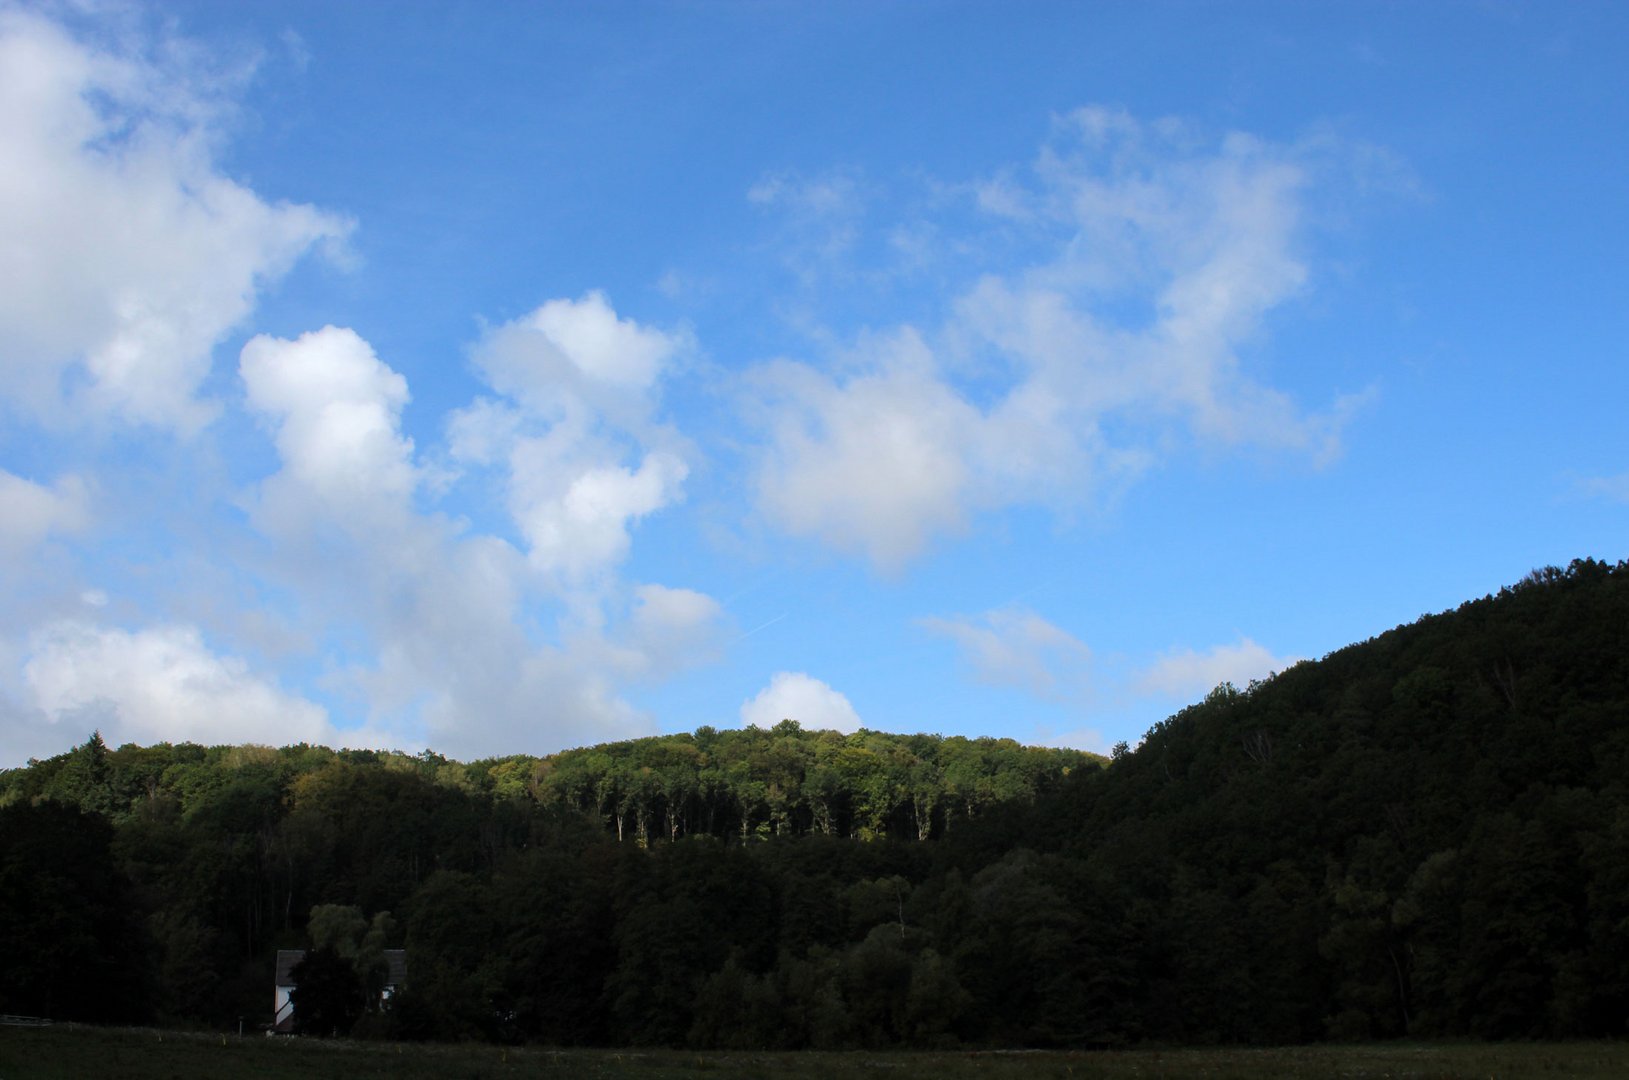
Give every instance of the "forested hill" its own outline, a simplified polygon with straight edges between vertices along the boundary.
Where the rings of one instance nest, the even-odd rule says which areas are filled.
[[[299,745],[290,747],[170,745],[105,747],[98,734],[73,751],[0,774],[0,802],[55,800],[98,811],[119,822],[170,804],[185,818],[249,779],[288,804],[332,783],[333,776],[378,770],[477,798],[526,801],[541,810],[582,814],[624,840],[676,839],[700,834],[749,840],[816,833],[837,837],[928,840],[1005,802],[1030,802],[1076,770],[1100,768],[1108,759],[1079,750],[1027,747],[1008,739],[807,730],[788,719],[771,728],[717,729],[615,742],[540,757],[517,755],[462,764],[435,754],[341,750]]]
[[[1626,1034],[1629,1005],[1629,565],[1579,561],[1240,690],[1224,685],[1100,767],[1098,758],[995,741],[775,730],[713,731],[462,765],[437,757],[288,748],[83,747],[0,778],[0,1011],[233,1027],[239,1014],[267,1019],[273,949],[333,945],[336,968],[366,975],[362,942],[408,949],[409,979],[386,1013],[352,993],[344,1027],[402,1037],[712,1046],[1107,1045],[1138,1041],[1266,1041],[1468,1034],[1501,1037]]]
[[[744,839],[808,834],[874,839],[886,837],[924,840],[950,832],[957,820],[971,821],[981,812],[1006,802],[1028,802],[1080,768],[1096,769],[1104,758],[1076,750],[1025,747],[1010,739],[890,735],[878,732],[803,731],[796,721],[786,720],[770,729],[717,730],[707,726],[689,734],[626,741],[560,753],[540,760],[514,759],[530,766],[530,794],[541,806],[577,811],[608,823],[620,839],[634,836],[647,844],[653,835],[672,840],[695,833]]]
[[[1113,1006],[1122,1030],[1268,1040],[1423,1033],[1504,1036],[1623,1033],[1629,1013],[1629,565],[1578,560],[1565,571],[1545,568],[1512,587],[1289,670],[1243,692],[1227,686],[1153,728],[1134,752],[1119,750],[1105,776],[1071,786],[1019,831],[1112,890],[1104,920],[1132,940],[1112,958],[1136,1004]],[[1072,822],[1061,840],[1042,822]]]

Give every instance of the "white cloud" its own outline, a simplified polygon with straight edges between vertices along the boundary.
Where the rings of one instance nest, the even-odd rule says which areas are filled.
[[[650,404],[649,396],[668,369],[690,345],[686,333],[661,331],[618,316],[604,294],[593,290],[579,300],[551,299],[529,314],[490,330],[472,352],[472,360],[489,386],[550,420],[589,408],[611,413],[613,420],[624,423],[636,421]]]
[[[959,531],[965,524],[973,467],[966,454],[967,431],[979,424],[979,414],[937,379],[921,339],[909,331],[880,347],[877,362],[868,373],[842,383],[805,365],[786,363],[760,369],[754,377],[766,410],[771,439],[754,480],[759,508],[768,519],[789,533],[816,538],[839,550],[864,555],[880,567],[894,571],[919,552],[934,533]]]
[[[524,751],[543,752],[653,734],[655,722],[620,695],[621,672],[607,660],[604,649],[595,642],[584,648],[533,647],[509,642],[504,634],[488,634],[487,641],[499,644],[494,656],[447,673],[453,677],[437,684],[426,700],[423,714],[429,742],[439,750],[464,759]]]
[[[371,347],[352,330],[329,326],[291,341],[261,335],[248,342],[242,349],[240,367],[250,409],[270,419],[284,469],[273,485],[273,498],[289,502],[292,496],[281,487],[298,488],[298,499],[314,499],[346,521],[369,506],[398,504],[411,494],[418,478],[412,462],[413,444],[399,433],[399,413],[408,400],[407,381],[376,358]]]
[[[704,594],[688,589],[647,584],[636,587],[635,624],[653,633],[664,633],[676,629],[692,628],[719,617],[722,611],[716,600]]]
[[[373,610],[364,629],[371,646],[348,677],[364,695],[375,725],[413,733],[440,751],[467,758],[529,750],[540,751],[650,733],[654,723],[620,696],[620,683],[644,657],[624,653],[595,627],[564,624],[532,628],[524,616],[532,578],[523,557],[502,540],[484,536],[452,537],[422,521],[401,537],[411,549],[393,554],[366,581]],[[534,641],[534,629],[558,640]]]
[[[659,675],[713,655],[718,646],[717,633],[724,616],[723,609],[715,599],[698,591],[646,583],[636,588],[633,610],[630,617],[629,640],[636,650],[640,665]]]
[[[655,421],[661,382],[670,367],[690,346],[687,334],[650,328],[618,316],[602,293],[591,292],[580,300],[551,299],[526,316],[491,330],[472,351],[473,362],[491,386],[513,403],[481,398],[449,420],[450,448],[455,460],[471,465],[507,465],[509,511],[526,542],[532,564],[559,585],[578,587],[595,584],[628,555],[634,523],[682,500],[690,447],[680,435]]]
[[[697,592],[648,584],[633,590],[631,611],[615,607],[611,599],[625,595],[608,571],[627,553],[630,524],[674,499],[686,467],[674,454],[653,449],[632,469],[615,462],[616,444],[589,429],[597,417],[577,400],[572,415],[549,427],[520,405],[482,399],[448,425],[454,458],[467,465],[504,463],[512,470],[509,499],[530,551],[415,506],[425,487],[412,442],[401,435],[399,411],[409,398],[407,383],[354,332],[330,327],[292,341],[261,337],[245,346],[241,368],[249,406],[268,419],[283,467],[261,485],[253,520],[276,544],[276,574],[298,600],[297,618],[312,629],[332,672],[325,686],[366,706],[369,723],[396,743],[426,745],[463,757],[546,749],[649,733],[655,724],[620,695],[625,680],[661,676],[708,653],[718,613],[716,602]],[[539,615],[557,601],[564,610],[551,618]]]
[[[1069,509],[1111,496],[1187,441],[1226,447],[1253,446],[1299,453],[1319,463],[1338,452],[1341,427],[1365,396],[1340,397],[1324,412],[1306,412],[1286,393],[1247,371],[1242,349],[1259,337],[1266,316],[1306,288],[1304,204],[1330,142],[1285,147],[1236,133],[1213,141],[1172,121],[1144,125],[1123,112],[1089,108],[1065,117],[1026,180],[1010,172],[974,188],[978,206],[1030,239],[1029,256],[1016,271],[985,274],[960,296],[940,332],[930,337],[909,326],[864,339],[839,376],[786,360],[759,367],[757,420],[771,435],[759,461],[756,487],[758,511],[780,528],[865,557],[883,570],[896,570],[938,535],[961,531],[976,512],[1023,504]]]
[[[748,201],[761,206],[780,205],[790,207],[800,214],[826,218],[855,216],[861,205],[859,186],[854,175],[840,170],[835,170],[809,177],[783,171],[766,175],[748,190]]]
[[[61,477],[50,487],[32,482],[0,468],[0,555],[9,561],[17,560],[52,534],[73,533],[85,527],[89,519],[88,495],[84,481],[74,474]]]
[[[1300,658],[1276,656],[1250,638],[1242,638],[1234,645],[1219,645],[1203,653],[1188,649],[1170,652],[1134,678],[1131,686],[1137,693],[1173,698],[1197,699],[1225,681],[1244,688],[1251,680],[1265,678],[1271,674],[1282,671],[1298,662]]]
[[[198,740],[208,742],[333,742],[335,738],[324,709],[253,674],[243,659],[211,652],[195,626],[164,624],[131,631],[65,620],[47,626],[32,637],[23,676],[34,703],[58,727],[74,724],[85,730],[71,732],[75,739],[98,726],[111,743]]]
[[[546,437],[517,440],[512,456],[511,509],[528,542],[530,558],[540,570],[570,582],[580,581],[621,562],[631,545],[630,527],[638,520],[679,500],[688,467],[673,454],[658,451],[646,455],[635,470],[573,451],[562,455],[558,441]]]
[[[744,725],[768,728],[785,719],[796,720],[803,728],[811,730],[834,730],[850,734],[860,728],[861,720],[846,696],[821,681],[803,672],[777,672],[761,692],[741,705],[740,716]]]
[[[1060,139],[1042,154],[1032,201],[1063,243],[1054,257],[1009,280],[990,276],[962,300],[961,317],[967,330],[1000,350],[1065,401],[1096,415],[1120,411],[1183,419],[1195,436],[1220,442],[1297,448],[1318,455],[1333,452],[1340,416],[1303,414],[1288,396],[1244,374],[1237,349],[1256,334],[1266,313],[1300,293],[1309,275],[1300,248],[1304,194],[1314,178],[1304,150],[1231,133],[1213,148],[1179,123],[1145,126],[1117,110],[1082,109],[1060,121]]]
[[[520,435],[524,417],[519,409],[503,401],[481,398],[452,413],[447,422],[447,439],[449,451],[454,460],[468,465],[491,466],[501,462]]]
[[[1036,736],[1032,741],[1034,745],[1081,750],[1106,756],[1111,752],[1112,744],[1100,729],[1088,727],[1081,727],[1063,731],[1055,731],[1044,728],[1038,731]]]
[[[774,210],[780,227],[779,246],[785,267],[807,288],[823,277],[841,269],[861,236],[860,224],[866,212],[865,190],[857,174],[849,170],[835,169],[808,176],[785,171],[765,175],[747,191],[748,201],[765,210]]]
[[[1586,495],[1606,498],[1615,501],[1629,503],[1629,472],[1612,476],[1587,478],[1577,482],[1577,489]]]
[[[1079,703],[1089,690],[1090,649],[1081,641],[1032,611],[1020,608],[1007,608],[990,611],[976,617],[922,618],[918,623],[931,632],[949,638],[961,648],[963,658],[979,681],[995,685],[1018,687],[1038,697]]]
[[[50,422],[64,423],[87,412],[191,432],[215,415],[216,405],[197,398],[216,344],[251,312],[258,292],[316,244],[341,240],[350,226],[335,216],[304,205],[270,204],[217,170],[212,153],[230,82],[198,70],[160,65],[142,56],[197,56],[198,50],[152,49],[140,56],[88,46],[38,14],[10,7],[0,10],[0,211],[0,374],[1,393]]]

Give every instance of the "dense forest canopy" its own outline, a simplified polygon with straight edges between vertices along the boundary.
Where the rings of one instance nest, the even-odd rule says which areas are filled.
[[[1470,1034],[1491,1037],[1625,1034],[1629,1008],[1629,566],[1582,560],[1241,689],[1224,685],[1105,760],[998,740],[774,729],[715,730],[464,764],[439,757],[309,747],[83,746],[0,776],[0,1012],[223,1026],[268,1018],[274,950],[313,947],[343,986],[364,986],[380,948],[407,948],[408,980],[386,1010],[369,1000],[339,1012],[356,1031],[412,1038],[714,1046],[1111,1045],[1146,1039],[1205,1042]]]

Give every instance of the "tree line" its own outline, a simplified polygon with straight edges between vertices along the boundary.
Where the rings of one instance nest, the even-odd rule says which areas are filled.
[[[606,823],[620,840],[636,836],[640,843],[700,834],[746,840],[814,834],[870,840],[888,838],[928,841],[1000,803],[1032,799],[1078,768],[1100,766],[1102,759],[1077,750],[1024,747],[1010,739],[891,735],[867,730],[846,736],[836,731],[804,732],[796,721],[786,720],[771,729],[718,730],[704,726],[693,734],[636,740],[565,752],[530,763],[529,793],[542,807],[574,810]],[[525,767],[529,759],[509,759]]]
[[[414,990],[399,1001],[390,1030],[443,1037],[512,1034],[518,1021],[475,1023],[469,1015],[507,1015],[515,1009],[461,1004],[476,971],[493,969],[470,950],[504,952],[504,966],[543,961],[532,950],[499,948],[507,930],[487,925],[446,963],[440,959],[465,906],[482,911],[514,874],[531,883],[545,863],[563,879],[550,884],[565,908],[595,911],[582,934],[609,934],[603,920],[625,902],[598,874],[614,865],[627,887],[658,847],[754,848],[816,840],[878,853],[946,834],[1011,799],[1034,799],[1080,769],[1097,769],[1104,760],[1081,751],[1024,747],[1009,739],[814,732],[788,720],[770,729],[714,730],[613,743],[539,758],[521,755],[461,764],[436,754],[189,744],[107,747],[98,734],[68,753],[0,774],[0,921],[12,976],[0,988],[0,1010],[91,1019],[140,1019],[225,1026],[266,1011],[271,989],[270,955],[279,947],[330,946],[315,914],[340,907],[392,927],[416,955]],[[579,966],[560,969],[561,997],[575,999],[611,980],[602,941]],[[632,1028],[610,1026],[607,1013],[596,1025],[574,1021],[559,1030],[645,1042]],[[514,910],[534,917],[517,932],[534,937],[540,897],[514,897]],[[428,1015],[410,1023],[418,999],[435,1002]],[[626,980],[639,984],[638,961],[628,952]]]
[[[362,956],[405,946],[408,980],[386,1008],[342,1012],[363,1033],[412,1038],[695,1047],[1110,1046],[1149,1040],[1214,1043],[1468,1035],[1495,1038],[1625,1035],[1629,1004],[1629,565],[1581,560],[1240,689],[1226,684],[1103,759],[997,741],[777,728],[713,731],[465,764],[438,757],[293,747],[102,746],[100,739],[0,778],[0,1012],[227,1027],[269,1011],[272,951],[321,944],[368,979]],[[332,927],[351,927],[350,960]]]

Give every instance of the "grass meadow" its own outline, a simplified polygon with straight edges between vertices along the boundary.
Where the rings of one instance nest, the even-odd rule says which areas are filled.
[[[1480,1080],[1533,1077],[1623,1078],[1629,1075],[1629,1043],[1395,1043],[1268,1048],[1156,1049],[1072,1052],[1016,1051],[791,1053],[579,1050],[307,1040],[58,1025],[44,1028],[0,1028],[0,1080],[218,1080],[223,1077],[304,1080],[321,1077],[465,1080],[536,1077],[672,1080],[773,1077],[794,1080],[861,1077],[895,1080],[922,1078],[1147,1078],[1226,1080],[1264,1077],[1445,1080]]]

